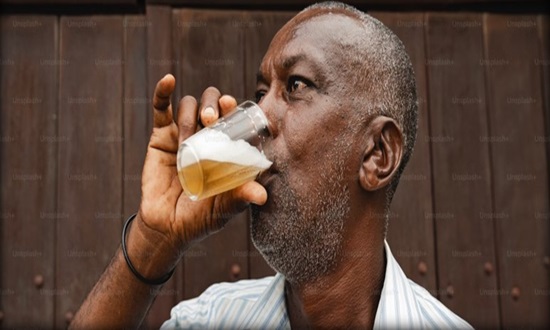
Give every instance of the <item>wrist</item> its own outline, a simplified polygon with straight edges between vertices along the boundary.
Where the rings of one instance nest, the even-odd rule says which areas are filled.
[[[181,252],[172,244],[166,238],[163,234],[147,226],[138,212],[127,231],[126,236],[126,250],[129,258],[136,271],[144,277],[148,279],[157,279],[168,274],[175,268],[181,257]]]

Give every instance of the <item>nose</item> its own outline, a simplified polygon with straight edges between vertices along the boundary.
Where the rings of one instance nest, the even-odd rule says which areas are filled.
[[[274,97],[270,96],[272,93],[270,92],[263,97],[258,104],[263,111],[268,121],[268,124],[272,139],[274,139],[278,136],[279,132],[279,119],[278,121],[276,102]]]

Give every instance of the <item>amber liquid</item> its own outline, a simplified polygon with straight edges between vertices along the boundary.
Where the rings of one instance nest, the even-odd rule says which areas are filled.
[[[216,195],[235,188],[243,184],[256,178],[262,169],[252,166],[247,166],[239,164],[226,162],[221,162],[210,160],[202,160],[198,163],[195,163],[182,168],[178,173],[179,178],[186,194],[193,200],[197,200]]]

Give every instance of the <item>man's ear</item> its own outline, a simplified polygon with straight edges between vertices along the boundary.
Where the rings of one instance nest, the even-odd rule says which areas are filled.
[[[399,168],[402,159],[403,151],[403,137],[402,132],[399,126],[393,119],[383,116],[379,116],[372,120],[367,129],[367,141],[363,156],[363,160],[360,168],[359,179],[362,188],[368,191],[375,191],[388,185]]]

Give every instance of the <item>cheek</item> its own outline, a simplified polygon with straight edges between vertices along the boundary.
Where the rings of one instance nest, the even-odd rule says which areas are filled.
[[[317,114],[321,113],[320,109],[312,109],[309,111],[298,111],[294,112],[290,111],[286,114],[284,131],[285,140],[289,158],[292,162],[300,162],[302,166],[306,166],[313,170],[312,165],[316,162],[323,159],[323,156],[326,151],[327,143],[336,133],[333,126],[330,125],[331,119]]]

